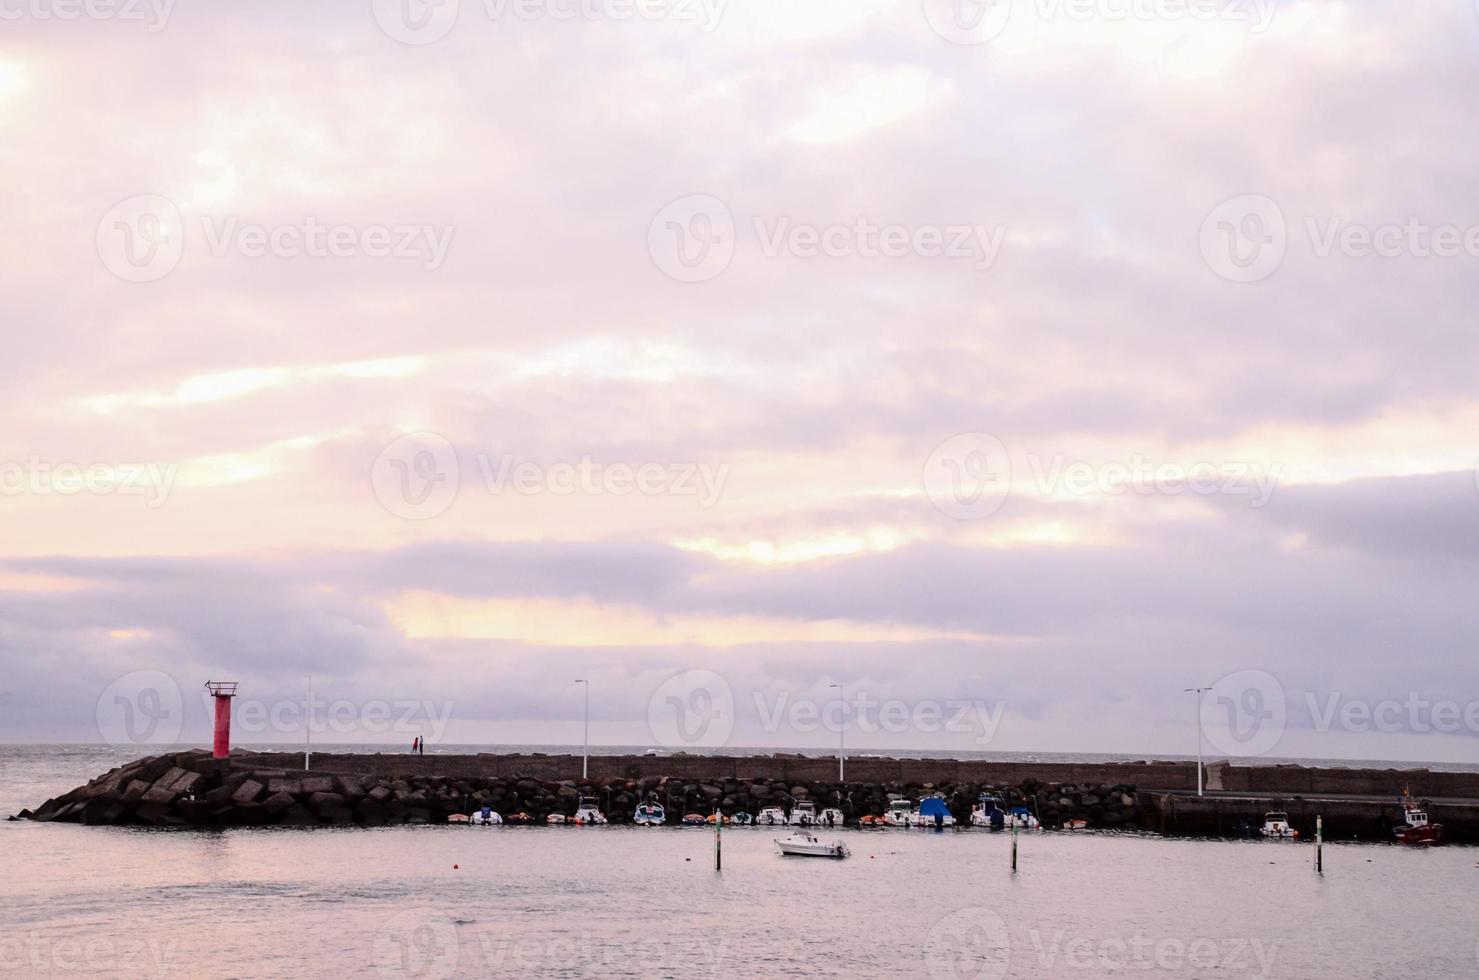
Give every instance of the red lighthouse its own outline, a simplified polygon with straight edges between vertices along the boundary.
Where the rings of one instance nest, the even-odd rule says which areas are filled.
[[[230,745],[231,700],[235,695],[238,682],[217,682],[207,681],[205,686],[213,695],[215,710],[213,752],[215,758],[229,757]]]

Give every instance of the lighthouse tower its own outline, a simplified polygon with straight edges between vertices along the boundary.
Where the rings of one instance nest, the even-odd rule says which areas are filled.
[[[237,682],[219,682],[207,681],[205,686],[213,695],[215,712],[214,729],[213,758],[225,758],[229,756],[230,744],[231,700],[236,695]]]

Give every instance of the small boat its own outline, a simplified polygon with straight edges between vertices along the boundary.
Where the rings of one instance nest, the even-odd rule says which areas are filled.
[[[864,829],[884,829],[887,825],[885,816],[869,814],[860,818],[859,823],[860,827]]]
[[[483,807],[481,811],[472,814],[465,818],[472,824],[477,825],[500,825],[504,822],[502,817],[489,807]]]
[[[562,825],[574,822],[564,814],[557,813],[553,813],[546,816],[546,823],[550,825]]]
[[[687,826],[703,826],[707,824],[707,816],[697,813],[689,813],[684,815],[681,821],[682,825]]]
[[[463,814],[450,814],[447,819],[449,823],[469,823],[470,819],[469,815]]]
[[[521,811],[510,815],[505,819],[508,824],[521,825],[527,825],[535,823],[534,818],[525,812]]]
[[[741,826],[748,826],[755,824],[755,819],[753,815],[745,811],[741,811],[734,814],[730,819],[730,823]]]
[[[1401,843],[1418,846],[1433,846],[1441,843],[1443,826],[1439,824],[1430,822],[1426,808],[1415,801],[1408,793],[1404,793],[1402,804],[1405,823],[1393,828],[1396,839]]]
[[[834,827],[841,827],[846,825],[846,818],[840,809],[828,807],[820,811],[816,816],[817,826]]]
[[[982,793],[978,798],[978,803],[973,807],[970,820],[972,826],[979,827],[987,827],[994,830],[1003,829],[1007,824],[1007,816],[1004,802],[1001,797],[993,793]]]
[[[655,801],[650,800],[637,806],[634,813],[633,822],[640,826],[660,826],[665,823],[666,817],[665,809]]]
[[[782,855],[790,856],[821,857],[840,859],[850,857],[850,852],[844,843],[837,841],[822,841],[809,831],[800,830],[787,837],[774,840]]]
[[[911,827],[914,822],[914,812],[911,804],[906,800],[901,799],[890,801],[888,810],[883,818],[884,824],[891,827]]]
[[[786,814],[780,807],[770,806],[762,809],[757,817],[756,822],[762,825],[784,825],[788,822]]]
[[[1011,808],[1007,814],[1007,826],[1019,829],[1036,829],[1040,827],[1039,819],[1033,815],[1026,805],[1019,805]]]
[[[581,797],[576,812],[570,821],[578,825],[603,825],[608,823],[607,818],[599,809],[594,798],[590,797]]]
[[[1081,818],[1075,818],[1064,821],[1062,825],[1064,829],[1073,830],[1078,830],[1087,829],[1088,825],[1088,820]]]
[[[949,811],[947,804],[943,796],[937,794],[921,800],[918,809],[913,813],[914,826],[924,829],[940,829],[946,827],[953,827],[955,823],[954,817]]]
[[[1270,811],[1265,814],[1264,824],[1260,831],[1262,837],[1272,839],[1298,839],[1299,832],[1291,827],[1287,813],[1282,811]]]
[[[731,822],[731,818],[726,816],[710,814],[704,819],[708,825],[712,826],[721,821],[725,825],[729,825]]]
[[[815,804],[810,801],[798,800],[794,804],[788,820],[789,825],[804,827],[814,826],[817,822],[817,816]]]

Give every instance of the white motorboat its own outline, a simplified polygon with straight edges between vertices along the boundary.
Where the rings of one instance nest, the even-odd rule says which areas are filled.
[[[804,827],[816,826],[817,822],[817,816],[815,804],[810,801],[798,800],[793,805],[788,821],[789,825]]]
[[[1280,811],[1270,811],[1265,814],[1265,822],[1260,832],[1263,837],[1277,839],[1294,839],[1299,837],[1298,831],[1293,829],[1290,825],[1287,813]]]
[[[660,826],[664,824],[666,818],[665,809],[655,801],[650,800],[637,806],[634,812],[633,822],[640,826]]]
[[[818,813],[816,818],[818,826],[825,827],[841,827],[846,825],[846,819],[840,809],[828,807],[822,810]]]
[[[479,811],[472,814],[467,817],[467,822],[474,825],[500,825],[504,822],[502,816],[488,807],[484,807]]]
[[[808,831],[800,830],[787,837],[774,840],[781,854],[791,856],[822,857],[840,859],[850,857],[850,852],[844,843],[835,840],[823,841]]]
[[[886,825],[892,827],[908,827],[913,826],[915,818],[913,809],[909,801],[902,799],[891,801],[883,819]]]
[[[913,812],[911,826],[926,829],[934,829],[955,826],[955,819],[949,811],[948,806],[944,797],[937,794],[922,799],[918,808]]]
[[[1007,826],[1019,829],[1036,829],[1040,827],[1040,820],[1025,806],[1018,805],[1011,808],[1007,815]]]
[[[594,798],[590,797],[581,797],[576,811],[570,822],[580,825],[603,825],[608,823],[607,818],[599,809]]]
[[[992,793],[982,793],[978,798],[979,802],[973,806],[970,819],[971,825],[975,827],[984,827],[996,829],[1004,829],[1008,823],[1008,817],[1004,803],[1000,796]]]
[[[762,809],[757,816],[755,822],[760,825],[786,825],[788,821],[785,811],[778,807],[770,806]]]

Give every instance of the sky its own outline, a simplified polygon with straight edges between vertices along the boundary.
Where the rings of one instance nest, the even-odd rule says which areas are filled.
[[[1479,612],[1478,225],[1471,95],[1479,86],[1479,14],[1471,3],[1082,0],[420,0],[212,5],[146,0],[9,0],[0,19],[0,741],[108,741],[127,749],[210,737],[205,680],[237,680],[237,740],[330,742],[581,743],[622,744],[695,751],[744,746],[1145,754],[1475,761],[1479,700],[1473,667]]]

